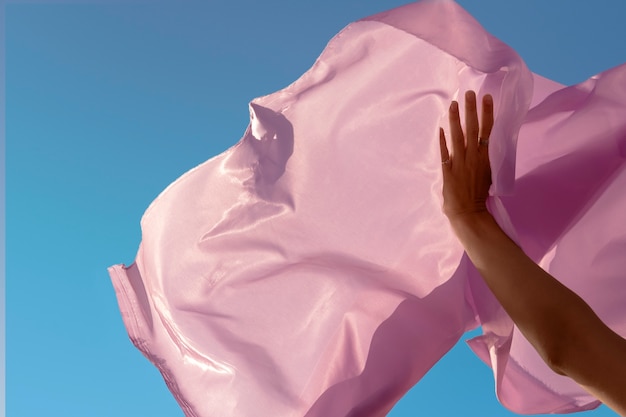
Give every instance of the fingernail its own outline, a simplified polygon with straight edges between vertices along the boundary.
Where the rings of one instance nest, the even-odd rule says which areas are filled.
[[[457,111],[458,109],[458,103],[456,101],[452,101],[450,106],[450,110],[453,111]]]

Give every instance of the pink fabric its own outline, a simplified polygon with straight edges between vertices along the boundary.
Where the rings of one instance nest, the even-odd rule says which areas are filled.
[[[134,265],[109,268],[131,341],[155,364],[188,417],[237,416],[381,416],[453,346],[465,331],[482,324],[484,335],[469,342],[473,350],[494,369],[498,396],[504,405],[519,413],[578,411],[595,407],[598,403],[569,380],[551,372],[515,328],[468,261],[441,211],[441,181],[437,129],[445,123],[448,104],[469,89],[494,95],[497,115],[490,147],[495,179],[490,207],[500,224],[543,266],[586,299],[611,328],[626,336],[626,288],[624,284],[626,233],[622,215],[626,205],[624,161],[626,154],[626,65],[616,68],[568,89],[531,73],[514,51],[490,35],[455,2],[439,0],[415,3],[350,24],[331,41],[314,66],[290,87],[250,103],[250,125],[238,145],[184,174],[155,200],[142,218],[143,239]]]

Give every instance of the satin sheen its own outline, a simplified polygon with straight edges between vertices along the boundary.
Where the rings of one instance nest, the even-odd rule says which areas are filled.
[[[503,311],[465,255],[441,210],[441,166],[437,139],[439,126],[446,126],[447,105],[470,89],[494,96],[497,116],[489,147],[494,181],[489,207],[501,226],[543,267],[584,298],[611,328],[626,337],[626,192],[626,64],[568,88],[531,73],[513,50],[492,36],[452,0],[417,2],[352,23],[334,37],[311,69],[285,89],[251,102],[250,124],[239,144],[181,176],[152,203],[142,218],[142,241],[135,261],[131,266],[116,265],[109,269],[125,325],[134,344],[160,371],[187,417],[260,416],[302,417],[383,416],[466,332],[482,324],[483,335],[468,342],[477,355],[493,368],[498,398],[508,408],[519,413],[573,412],[597,407],[599,403],[570,380],[551,372]]]

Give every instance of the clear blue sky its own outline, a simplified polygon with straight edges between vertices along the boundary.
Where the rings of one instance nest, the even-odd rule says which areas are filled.
[[[159,2],[9,3],[6,7],[6,260],[7,417],[178,417],[183,415],[155,368],[129,343],[106,270],[111,263],[132,263],[140,238],[139,220],[144,210],[159,192],[182,173],[236,143],[249,122],[247,104],[252,98],[273,92],[295,81],[314,61],[330,38],[350,21],[405,3],[398,0],[273,0],[185,1]],[[624,49],[626,4],[623,0],[581,1],[564,0],[534,1],[468,0],[460,2],[490,31],[515,48],[534,72],[568,85],[626,61]],[[491,372],[460,342],[394,409],[390,416],[512,416],[496,401]],[[605,408],[586,414],[595,417],[616,415]]]

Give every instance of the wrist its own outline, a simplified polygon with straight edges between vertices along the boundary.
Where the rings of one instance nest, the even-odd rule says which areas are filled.
[[[489,241],[495,236],[503,232],[491,214],[486,210],[484,211],[458,214],[448,217],[453,231],[468,254],[474,250],[478,246],[482,246]]]
[[[487,211],[482,212],[468,213],[461,215],[450,217],[450,221],[452,228],[474,265],[481,271],[493,264],[501,261],[497,254],[506,249],[510,254],[520,249],[504,232],[498,224],[493,216]]]
[[[494,226],[499,227],[490,213],[486,209],[481,211],[461,213],[448,214],[448,218],[452,227],[457,235],[470,233],[475,234],[481,234],[482,229]]]

